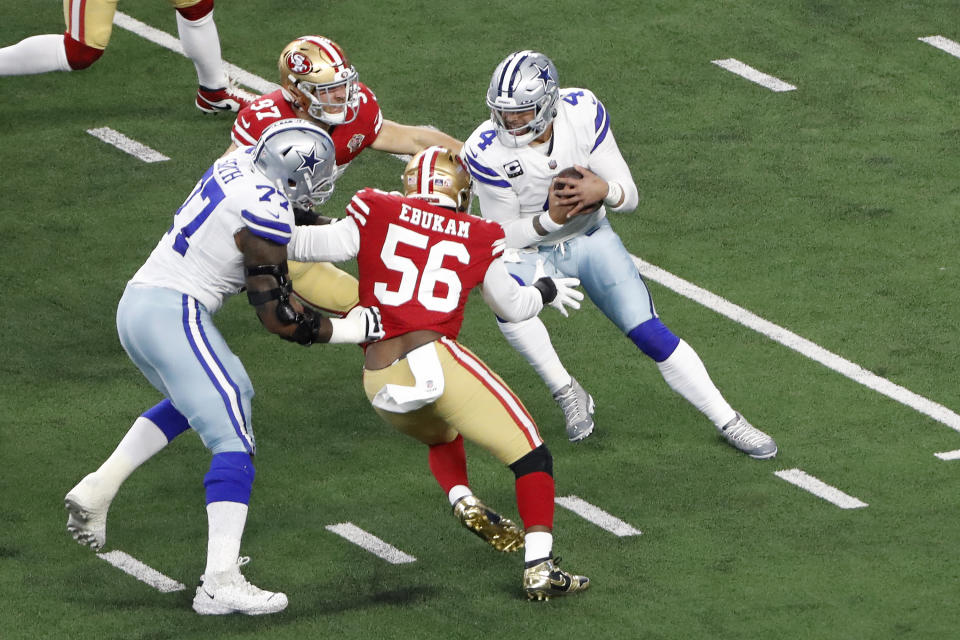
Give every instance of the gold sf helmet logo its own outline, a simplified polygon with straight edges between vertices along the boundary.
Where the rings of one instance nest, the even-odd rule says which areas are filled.
[[[302,75],[308,73],[312,70],[312,64],[309,58],[303,54],[295,51],[288,54],[286,62],[289,69],[295,74]]]

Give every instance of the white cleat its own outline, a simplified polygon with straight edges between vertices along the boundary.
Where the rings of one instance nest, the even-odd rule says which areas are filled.
[[[778,452],[777,444],[770,436],[751,425],[741,414],[737,413],[734,419],[718,430],[730,445],[743,452],[755,459],[766,459],[773,458]]]
[[[577,442],[589,436],[594,430],[593,414],[595,410],[595,406],[593,398],[580,384],[576,379],[571,378],[571,383],[558,391],[553,395],[554,399],[564,412],[567,436],[570,442]]]
[[[67,532],[81,545],[89,546],[97,552],[104,547],[106,538],[106,522],[108,510],[113,496],[104,495],[98,486],[99,482],[95,474],[88,474],[64,498],[65,507],[68,512]]]
[[[221,573],[201,577],[201,582],[197,589],[193,604],[193,610],[202,615],[225,615],[235,613],[250,615],[262,615],[280,612],[288,606],[287,596],[283,593],[263,590],[249,583],[240,572],[240,568],[249,562],[250,557],[240,557],[232,568]]]

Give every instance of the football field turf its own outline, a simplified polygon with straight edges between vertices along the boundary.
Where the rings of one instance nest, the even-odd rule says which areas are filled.
[[[775,460],[753,461],[724,444],[707,420],[667,387],[656,368],[590,302],[566,320],[549,309],[542,314],[565,365],[597,399],[597,433],[579,444],[567,443],[561,413],[532,369],[503,341],[490,310],[474,294],[460,338],[508,382],[534,416],[553,453],[557,488],[555,550],[566,568],[591,577],[591,590],[575,598],[533,604],[522,597],[520,557],[497,554],[459,526],[428,470],[426,448],[382,425],[362,394],[360,350],[351,346],[297,347],[264,332],[242,295],[227,303],[215,322],[254,380],[258,470],[242,549],[251,583],[289,594],[290,608],[272,617],[199,617],[189,608],[205,556],[207,532],[202,484],[210,457],[196,436],[186,434],[129,478],[111,507],[105,556],[77,546],[65,532],[64,493],[106,458],[137,416],[160,399],[118,345],[114,319],[119,296],[203,171],[229,145],[230,116],[204,116],[192,104],[196,78],[191,61],[131,29],[116,27],[104,58],[82,73],[0,78],[0,147],[3,310],[0,316],[0,639],[387,638],[729,638],[824,639],[949,638],[958,636],[960,458],[960,384],[957,118],[960,89],[960,11],[954,1],[821,1],[527,3],[220,1],[215,12],[225,59],[253,76],[276,82],[276,56],[289,40],[310,31],[343,45],[388,119],[437,127],[463,140],[488,114],[483,97],[493,68],[509,51],[541,49],[557,63],[562,86],[590,87],[603,102],[642,196],[637,212],[611,217],[626,247],[640,259],[663,322],[695,348],[728,401],[780,444]],[[361,187],[398,188],[401,161],[369,150],[345,173],[324,213],[338,215]],[[0,45],[63,29],[60,2],[0,2]],[[516,521],[512,472],[468,443],[471,483],[480,498]],[[120,11],[151,28],[176,35],[173,13],[166,1],[123,0]],[[169,158],[147,163],[87,132],[107,127]],[[328,528],[349,523],[396,550],[379,557]]]

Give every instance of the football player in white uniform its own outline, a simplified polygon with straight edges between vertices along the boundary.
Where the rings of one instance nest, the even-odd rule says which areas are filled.
[[[206,568],[192,606],[199,614],[267,614],[285,609],[288,597],[249,585],[239,569],[249,559],[238,557],[254,475],[255,444],[251,418],[252,383],[240,360],[230,349],[211,319],[226,298],[246,289],[248,299],[266,330],[304,345],[315,343],[360,343],[383,337],[377,308],[357,307],[344,318],[326,319],[293,302],[285,263],[297,229],[294,225],[292,203],[307,207],[326,199],[333,189],[334,147],[329,135],[317,126],[288,119],[267,130],[256,147],[235,152],[214,162],[176,213],[173,224],[127,285],[117,311],[118,334],[125,351],[151,383],[166,397],[137,420],[110,457],[66,494],[67,529],[79,543],[99,549],[104,545],[107,510],[121,483],[146,455],[162,449],[171,438],[192,426],[212,455],[209,471],[204,475],[209,531]]]
[[[545,263],[547,275],[578,277],[592,301],[642,352],[655,361],[668,385],[704,413],[731,445],[757,459],[772,458],[778,450],[773,439],[751,425],[730,406],[713,383],[699,357],[688,343],[674,335],[658,317],[650,293],[607,217],[607,211],[630,212],[638,205],[638,190],[615,141],[605,107],[590,90],[579,88],[559,89],[557,69],[543,53],[527,50],[510,54],[496,68],[485,98],[492,117],[475,129],[464,145],[462,155],[474,179],[482,215],[500,222],[505,228],[508,247],[519,249],[517,261],[507,267],[523,284],[532,282],[538,259]],[[505,337],[535,368],[564,410],[568,437],[572,442],[585,438],[593,431],[593,399],[562,366],[541,320],[534,318],[521,323],[498,323]],[[560,191],[555,206],[564,208],[562,215],[550,210],[548,195],[552,188]],[[557,177],[562,170],[574,167],[580,176]]]
[[[63,11],[67,30],[62,34],[43,34],[29,37],[15,44],[0,49],[0,76],[40,74],[55,71],[77,71],[89,67],[101,57],[109,42],[118,0],[63,0]],[[219,37],[213,18],[214,0],[168,0],[175,10],[179,38],[185,54],[194,62],[199,84],[194,104],[203,112],[237,111],[256,97],[231,85],[223,67]]]

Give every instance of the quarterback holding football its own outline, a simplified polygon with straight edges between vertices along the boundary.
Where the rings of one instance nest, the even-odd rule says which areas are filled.
[[[729,444],[756,459],[772,458],[778,452],[774,439],[754,427],[722,397],[692,346],[672,333],[657,315],[651,296],[632,259],[607,217],[607,211],[630,212],[638,205],[638,189],[614,138],[608,110],[589,89],[560,87],[555,65],[545,54],[527,49],[510,54],[496,67],[485,97],[491,116],[470,135],[461,152],[474,179],[482,216],[498,221],[505,227],[507,246],[519,250],[518,260],[507,265],[511,273],[524,283],[531,283],[538,263],[546,264],[546,274],[579,278],[590,300],[646,355],[656,363],[667,384],[706,416]],[[574,443],[590,435],[594,428],[594,400],[562,365],[542,321],[534,317],[522,322],[499,322],[506,339],[533,365],[565,412],[567,436]],[[580,175],[557,176],[570,166]],[[557,223],[556,207],[564,207],[564,214]]]

